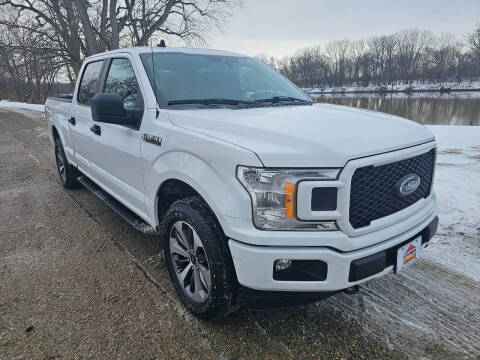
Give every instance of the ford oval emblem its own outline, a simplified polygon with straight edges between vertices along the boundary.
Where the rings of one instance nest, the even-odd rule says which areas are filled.
[[[396,186],[398,193],[402,196],[406,196],[411,194],[415,192],[419,186],[421,181],[420,177],[416,174],[409,174],[404,177],[397,182]]]

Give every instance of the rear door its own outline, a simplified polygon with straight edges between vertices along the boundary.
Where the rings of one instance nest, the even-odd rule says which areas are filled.
[[[99,127],[99,132],[92,135],[92,147],[96,150],[92,153],[90,165],[96,179],[118,199],[141,216],[145,214],[143,175],[141,165],[140,152],[141,136],[139,131],[141,122],[132,126],[94,122],[94,126]],[[143,111],[144,104],[141,90],[134,67],[128,55],[122,55],[107,60],[100,92],[105,93],[116,93],[122,96],[126,110],[140,109]]]
[[[93,97],[98,92],[100,84],[100,78],[105,60],[93,61],[87,63],[83,66],[79,83],[77,86],[76,96],[72,99],[72,104],[69,119],[70,134],[77,164],[80,170],[90,175],[89,162],[94,152],[92,145],[92,135],[91,128],[93,124],[90,105]]]

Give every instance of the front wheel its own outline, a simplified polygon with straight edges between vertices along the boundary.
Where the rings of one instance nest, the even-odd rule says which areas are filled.
[[[238,290],[238,285],[231,257],[227,246],[227,242],[216,221],[211,211],[199,197],[192,197],[175,202],[168,210],[163,223],[164,253],[168,270],[177,293],[184,304],[191,312],[200,317],[208,319],[228,314],[235,308]]]

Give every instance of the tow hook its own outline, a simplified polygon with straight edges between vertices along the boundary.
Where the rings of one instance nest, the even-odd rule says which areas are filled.
[[[360,288],[359,285],[354,285],[350,287],[343,290],[344,293],[350,295],[352,295],[358,293]]]

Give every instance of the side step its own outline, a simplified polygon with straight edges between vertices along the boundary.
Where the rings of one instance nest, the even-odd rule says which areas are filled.
[[[89,190],[101,200],[105,204],[136,229],[141,232],[148,235],[157,235],[158,233],[156,229],[151,226],[138,216],[115,199],[103,190],[86,176],[82,175],[77,178],[77,179],[83,186]]]

